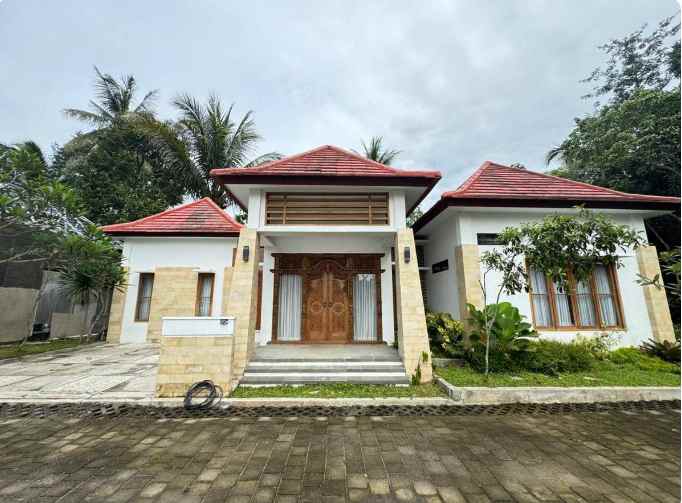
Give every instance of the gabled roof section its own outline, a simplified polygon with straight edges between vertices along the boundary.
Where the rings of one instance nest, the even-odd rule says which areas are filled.
[[[425,186],[431,180],[440,178],[441,174],[437,171],[409,171],[397,169],[365,158],[359,155],[331,145],[325,145],[312,150],[250,168],[220,168],[211,170],[211,175],[233,183],[239,178],[250,178],[261,176],[284,176],[293,178],[304,177],[355,177],[359,178],[378,177],[387,179],[386,184],[390,179],[411,178],[422,178]]]
[[[133,236],[137,235],[148,236],[238,236],[242,226],[210,199],[206,197],[135,221],[105,226],[101,229],[108,234],[118,236]]]
[[[242,168],[216,168],[211,171],[211,176],[215,177],[219,183],[226,185],[229,192],[243,209],[244,205],[234,194],[229,185],[253,184],[258,185],[271,185],[350,186],[423,187],[424,189],[409,209],[408,213],[421,202],[441,178],[440,171],[417,171],[397,169],[365,158],[355,153],[330,145],[325,145],[308,151],[254,167]]]
[[[415,231],[423,227],[448,206],[531,207],[546,207],[550,208],[571,207],[579,205],[594,208],[634,209],[668,211],[680,210],[680,198],[674,197],[636,194],[627,193],[528,170],[487,161],[455,190],[443,193],[440,200],[414,226]]]

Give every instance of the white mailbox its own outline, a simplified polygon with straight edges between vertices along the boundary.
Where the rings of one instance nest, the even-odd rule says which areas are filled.
[[[232,336],[234,332],[234,317],[162,317],[162,336],[174,337],[189,336],[193,337],[202,336]]]

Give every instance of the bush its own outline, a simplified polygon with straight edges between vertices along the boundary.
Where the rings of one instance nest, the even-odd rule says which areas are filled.
[[[498,372],[505,372],[528,371],[552,375],[568,372],[577,372],[589,370],[594,366],[595,359],[586,345],[578,343],[564,343],[548,340],[540,340],[533,342],[523,351],[506,352],[497,347],[491,347],[489,358],[491,371]],[[485,347],[481,344],[475,344],[466,354],[467,361],[475,370],[483,372],[485,368]]]
[[[432,352],[443,353],[449,357],[458,357],[462,355],[462,341],[464,332],[462,323],[458,320],[454,320],[449,313],[426,312],[426,319],[429,342]]]
[[[631,348],[622,348],[611,352],[608,357],[608,361],[616,365],[625,365],[636,366],[639,370],[679,373],[680,369],[678,365],[673,363],[668,363],[657,357],[651,356],[640,349],[629,347]]]
[[[612,348],[618,343],[618,337],[614,334],[602,333],[598,335],[590,337],[586,337],[578,335],[574,341],[576,343],[585,346],[594,357],[599,360],[604,360],[608,358]]]
[[[651,339],[641,345],[641,350],[651,356],[657,357],[667,362],[680,364],[680,342],[674,342],[665,341],[661,342]]]

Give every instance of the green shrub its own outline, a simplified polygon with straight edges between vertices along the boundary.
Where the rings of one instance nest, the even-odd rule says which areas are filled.
[[[651,356],[657,357],[667,362],[676,363],[680,364],[680,342],[658,341],[651,339],[641,345],[641,350]]]
[[[621,348],[610,353],[608,357],[608,361],[621,366],[625,365],[634,366],[641,370],[680,373],[680,367],[673,363],[666,362],[659,358],[650,355],[637,348]]]
[[[604,360],[608,358],[611,351],[618,341],[617,335],[606,333],[602,333],[596,336],[587,337],[578,335],[574,341],[575,343],[584,345],[595,358],[599,360]]]
[[[553,375],[561,373],[587,371],[594,367],[595,359],[587,347],[579,343],[564,343],[548,340],[538,340],[533,342],[523,351],[506,352],[497,347],[491,347],[489,358],[491,372],[508,372],[527,371]],[[475,344],[466,354],[466,358],[472,368],[480,372],[485,370],[485,347],[481,344]]]
[[[522,367],[529,371],[542,373],[552,375],[569,372],[579,372],[589,370],[592,368],[595,362],[595,358],[588,346],[579,342],[564,343],[550,340],[540,340],[533,344],[534,348],[523,355]]]
[[[427,312],[426,317],[427,328],[431,350],[437,353],[443,353],[449,357],[460,357],[462,354],[462,341],[464,332],[463,325],[460,321],[454,320],[449,313]]]
[[[473,330],[470,335],[470,340],[484,344],[488,335],[486,321],[495,318],[490,329],[490,348],[495,347],[504,352],[521,351],[525,349],[533,339],[538,335],[530,323],[524,321],[525,316],[521,315],[518,309],[508,302],[497,303],[486,306],[485,310],[480,310],[471,304],[467,305]]]

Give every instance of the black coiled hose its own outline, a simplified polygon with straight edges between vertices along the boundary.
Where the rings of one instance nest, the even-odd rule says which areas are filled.
[[[208,409],[219,404],[223,397],[223,391],[221,387],[209,380],[204,380],[193,384],[188,390],[184,399],[184,408],[188,410]],[[196,403],[194,399],[200,396],[205,396],[203,401]]]

